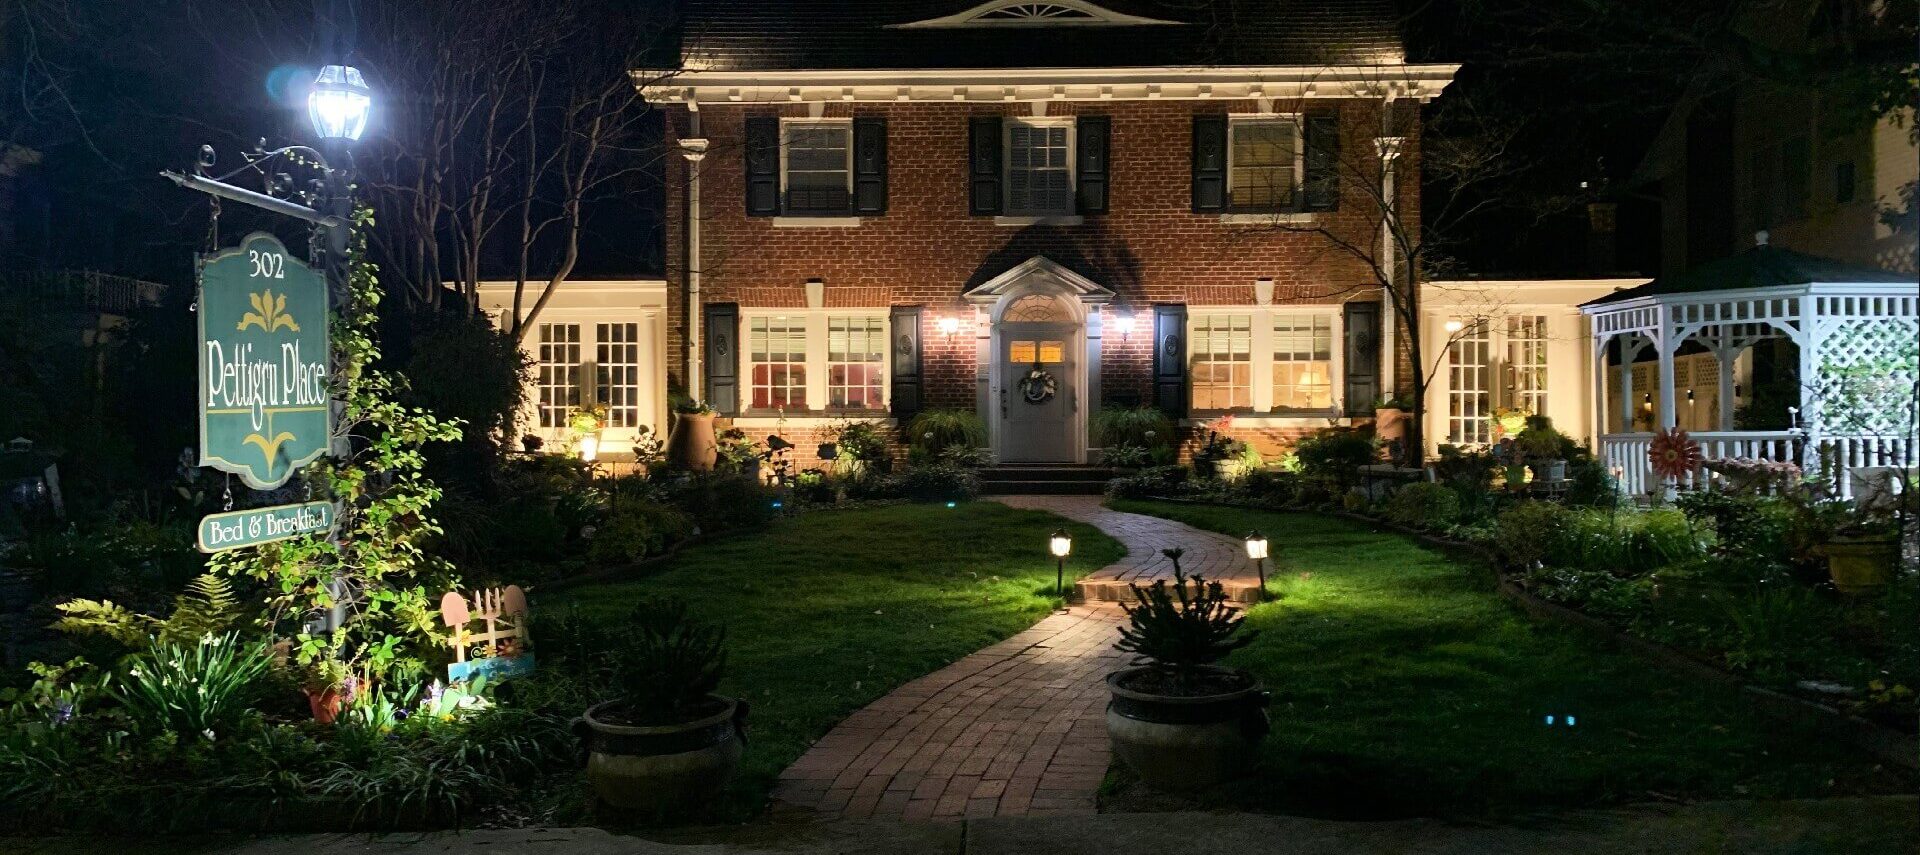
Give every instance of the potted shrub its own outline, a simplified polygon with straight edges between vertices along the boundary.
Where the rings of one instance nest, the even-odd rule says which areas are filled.
[[[1374,405],[1374,433],[1381,445],[1390,447],[1395,443],[1404,441],[1407,429],[1408,412],[1411,408],[1404,400],[1397,397],[1387,397],[1376,401]]]
[[[1151,786],[1165,790],[1196,790],[1220,783],[1243,773],[1253,759],[1253,749],[1269,729],[1266,707],[1269,697],[1250,673],[1213,664],[1232,651],[1250,643],[1256,633],[1240,631],[1243,619],[1229,603],[1221,584],[1196,576],[1190,579],[1178,568],[1182,549],[1163,550],[1174,563],[1174,583],[1159,579],[1150,588],[1131,587],[1137,603],[1126,608],[1130,622],[1116,648],[1140,655],[1134,666],[1108,674],[1111,698],[1106,717],[1114,754]]]
[[[1213,478],[1218,474],[1221,461],[1240,458],[1246,453],[1249,447],[1246,443],[1232,438],[1230,433],[1234,423],[1233,415],[1229,414],[1221,417],[1208,425],[1205,439],[1193,455],[1193,464],[1196,475],[1202,478]]]
[[[587,744],[587,779],[602,800],[621,809],[656,812],[668,809],[695,809],[717,796],[736,769],[744,747],[747,703],[714,693],[725,669],[724,630],[688,619],[684,602],[669,601],[639,605],[626,623],[631,643],[617,653],[613,681],[614,699],[590,707],[574,726]]]
[[[1818,552],[1825,557],[1830,577],[1837,590],[1847,594],[1864,594],[1877,592],[1886,586],[1900,557],[1898,529],[1892,520],[1870,512],[1863,512],[1854,520],[1838,528],[1830,539],[1818,547]]]
[[[690,399],[675,403],[672,426],[669,433],[665,453],[666,462],[672,467],[698,471],[710,471],[714,467],[718,452],[713,429],[714,410],[709,406]]]
[[[1527,426],[1515,439],[1516,449],[1534,475],[1534,480],[1542,482],[1557,482],[1566,479],[1567,462],[1576,444],[1552,426],[1548,417],[1534,416],[1527,419]]]

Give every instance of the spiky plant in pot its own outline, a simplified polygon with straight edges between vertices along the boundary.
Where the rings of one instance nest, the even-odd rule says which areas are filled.
[[[1222,585],[1198,575],[1188,578],[1179,565],[1185,550],[1173,547],[1162,551],[1174,564],[1173,584],[1162,578],[1148,587],[1130,586],[1136,604],[1124,606],[1130,625],[1121,629],[1122,640],[1115,646],[1122,651],[1139,655],[1136,663],[1152,668],[1128,688],[1178,696],[1190,696],[1240,688],[1247,680],[1210,667],[1234,651],[1251,643],[1258,631],[1240,632],[1244,618],[1239,609],[1230,605]],[[1149,679],[1156,685],[1140,685]]]

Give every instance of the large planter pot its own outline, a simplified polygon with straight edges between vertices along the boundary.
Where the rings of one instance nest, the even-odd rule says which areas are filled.
[[[614,723],[605,716],[621,702],[608,702],[591,707],[575,725],[576,732],[587,742],[587,778],[600,799],[620,809],[644,811],[691,807],[716,797],[734,773],[743,751],[748,704],[740,700],[711,695],[722,707],[715,713],[697,720],[675,725],[642,727]]]
[[[1858,594],[1876,592],[1887,584],[1899,556],[1899,543],[1893,536],[1871,537],[1837,537],[1822,546],[1821,551],[1827,558],[1829,572],[1835,587],[1843,593]]]
[[[1534,476],[1534,482],[1558,482],[1566,479],[1567,461],[1563,460],[1550,460],[1526,464]]]
[[[1113,671],[1107,679],[1111,695],[1106,717],[1113,753],[1149,785],[1159,790],[1188,791],[1207,788],[1244,774],[1253,760],[1254,749],[1270,728],[1266,707],[1270,697],[1249,674],[1236,669],[1208,668],[1211,672],[1236,678],[1244,686],[1219,694],[1190,697],[1160,695],[1127,687],[1134,679],[1154,670],[1148,666]]]
[[[1376,437],[1383,445],[1404,440],[1407,430],[1408,418],[1405,410],[1398,408],[1376,408],[1374,412],[1374,432]]]
[[[317,724],[327,725],[334,723],[342,709],[346,698],[344,693],[339,686],[330,686],[322,688],[307,688],[302,690],[309,703],[310,712]]]
[[[715,441],[713,426],[714,417],[713,413],[675,413],[665,451],[665,458],[670,466],[697,471],[709,471],[713,469],[717,458],[717,445]]]

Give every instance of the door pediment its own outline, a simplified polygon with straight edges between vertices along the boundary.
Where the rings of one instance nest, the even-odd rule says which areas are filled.
[[[1116,295],[1113,291],[1043,256],[1036,256],[1015,266],[963,294],[964,299],[975,305],[992,305],[1011,293],[1051,293],[1071,297],[1084,304],[1102,305],[1112,302]]]

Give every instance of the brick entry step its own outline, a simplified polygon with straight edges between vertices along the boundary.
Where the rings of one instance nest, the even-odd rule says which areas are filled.
[[[1099,496],[1104,494],[1106,483],[1115,476],[1111,468],[1082,465],[1040,464],[1001,464],[979,470],[983,494],[993,496],[1026,495],[1076,495]]]

